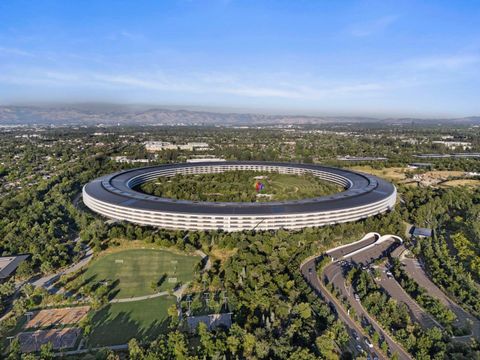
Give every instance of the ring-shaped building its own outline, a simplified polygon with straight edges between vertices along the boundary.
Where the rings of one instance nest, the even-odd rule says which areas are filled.
[[[118,172],[94,180],[83,187],[83,202],[92,210],[108,218],[169,229],[243,231],[241,230],[298,229],[359,220],[391,210],[396,202],[396,188],[390,183],[372,175],[336,168],[313,164],[284,163],[251,161],[229,161],[222,162],[179,163],[140,168]],[[133,189],[141,184],[162,177],[171,177],[179,174],[188,175],[218,173],[235,170],[252,171],[299,175],[309,173],[319,178],[342,186],[345,191],[326,196],[290,201],[254,202],[210,202],[179,200],[148,195]]]

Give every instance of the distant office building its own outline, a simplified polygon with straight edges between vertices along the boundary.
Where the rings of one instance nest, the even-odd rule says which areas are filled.
[[[115,156],[111,157],[112,160],[121,163],[126,163],[130,164],[137,163],[147,163],[150,161],[147,159],[131,159],[126,156]]]
[[[452,141],[432,141],[432,144],[439,144],[444,146],[450,149],[454,150],[458,148],[460,148],[464,150],[469,149],[471,148],[471,144],[470,142]]]
[[[412,163],[408,165],[408,168],[414,169],[423,168],[432,168],[433,166],[433,164],[431,163],[423,163],[415,162],[417,163]]]
[[[169,142],[157,141],[150,141],[144,143],[146,150],[152,152],[156,151],[160,151],[170,149],[175,149],[178,147]]]
[[[340,157],[342,156],[337,157],[337,160],[342,161],[353,161],[351,162],[358,161],[384,161],[389,160],[385,157],[365,157],[351,156],[347,155],[347,156]]]
[[[454,153],[452,154],[424,154],[414,155],[414,157],[421,158],[480,158],[480,153]]]
[[[210,162],[224,162],[227,160],[220,158],[212,158],[208,157],[206,158],[195,158],[187,159],[186,162],[189,163],[193,163]]]
[[[169,142],[157,141],[149,141],[144,144],[147,151],[153,152],[157,151],[170,150],[180,150],[195,151],[193,150],[201,151],[205,151],[210,150],[208,143],[198,142],[189,142],[186,144],[173,144]]]

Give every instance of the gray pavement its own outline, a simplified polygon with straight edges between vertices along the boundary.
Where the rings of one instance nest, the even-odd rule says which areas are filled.
[[[442,329],[444,328],[405,291],[397,281],[397,280],[392,277],[388,277],[385,272],[387,270],[383,265],[378,268],[381,273],[381,278],[375,280],[377,284],[383,288],[389,295],[399,303],[402,303],[406,305],[412,318],[424,328],[428,329],[435,327]]]
[[[362,328],[352,319],[344,308],[336,298],[331,295],[320,280],[315,270],[315,259],[310,259],[309,261],[303,264],[300,269],[303,276],[313,289],[323,297],[327,303],[334,307],[338,317],[345,325],[349,333],[352,337],[349,347],[353,354],[359,354],[359,351],[356,349],[355,344],[359,344],[366,353],[367,349],[364,340],[366,337]],[[382,355],[376,346],[374,353],[381,359],[386,359],[386,357]],[[352,335],[354,330],[359,335],[359,341],[354,340]],[[372,357],[373,352],[368,350],[368,352]]]
[[[371,356],[374,354],[383,359],[385,357],[376,345],[372,351],[365,344],[364,340],[368,337],[363,328],[354,321],[347,312],[342,304],[327,290],[321,281],[326,280],[330,283],[340,292],[340,296],[346,298],[348,302],[359,318],[366,318],[372,327],[387,343],[392,353],[396,353],[401,360],[412,358],[368,313],[362,306],[360,302],[355,300],[353,290],[345,285],[345,273],[347,269],[349,261],[353,261],[366,264],[382,256],[393,248],[395,241],[392,239],[379,244],[345,259],[346,262],[335,261],[327,265],[320,276],[321,280],[315,271],[315,259],[310,259],[301,265],[301,270],[302,274],[309,284],[329,303],[335,308],[338,317],[346,326],[351,335],[354,329],[360,337],[358,344]],[[378,239],[375,235],[362,241],[346,247],[328,252],[327,254],[337,259],[362,248],[371,245]]]
[[[357,264],[362,264],[366,265],[371,263],[378,259],[387,255],[391,248],[395,247],[396,243],[394,239],[391,239],[376,245],[366,250],[348,257],[344,260],[352,261]]]
[[[382,326],[375,321],[363,307],[359,301],[355,300],[353,289],[349,285],[348,288],[345,284],[344,270],[338,261],[325,267],[323,274],[334,286],[340,293],[342,297],[345,297],[350,305],[355,311],[359,319],[363,318],[367,319],[375,331],[385,339],[390,348],[393,353],[397,353],[400,359],[411,359],[410,355],[381,327]]]
[[[437,286],[432,282],[417,259],[405,258],[400,261],[405,265],[404,269],[409,276],[428,292],[428,294],[436,298],[455,313],[457,320],[455,324],[458,327],[471,327],[473,336],[478,339],[480,339],[480,320],[470,314],[452,300]]]
[[[335,258],[338,259],[348,254],[365,247],[374,243],[378,238],[377,236],[373,235],[372,236],[365,239],[361,241],[358,241],[353,243],[336,249],[332,251],[327,251],[326,253],[330,256]]]

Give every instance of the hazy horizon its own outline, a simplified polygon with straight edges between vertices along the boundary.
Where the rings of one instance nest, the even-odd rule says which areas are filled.
[[[480,115],[480,47],[479,36],[480,4],[466,1],[451,2],[379,1],[314,2],[306,1],[209,1],[200,3],[182,0],[161,2],[141,1],[131,2],[87,1],[79,3],[49,0],[41,2],[6,1],[0,4],[0,104],[35,104],[109,103],[132,106],[147,104],[157,107],[223,109],[227,111],[327,116],[430,117],[465,117]]]

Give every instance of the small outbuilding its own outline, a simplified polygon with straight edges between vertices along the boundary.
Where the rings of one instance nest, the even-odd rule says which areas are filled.
[[[4,282],[14,275],[19,265],[29,257],[29,255],[18,255],[16,256],[6,256],[0,257],[0,283]]]
[[[433,230],[428,228],[423,228],[414,226],[410,229],[410,233],[412,236],[419,237],[432,237],[433,235]]]

